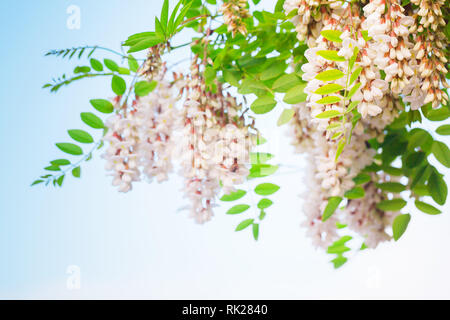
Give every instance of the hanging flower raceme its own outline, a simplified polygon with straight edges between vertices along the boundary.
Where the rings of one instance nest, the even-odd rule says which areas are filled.
[[[392,225],[395,218],[399,213],[398,211],[386,211],[380,210],[376,205],[381,202],[388,199],[387,195],[378,188],[377,189],[375,181],[379,183],[387,182],[386,177],[373,174],[372,177],[372,181],[368,183],[364,186],[365,198],[349,200],[344,210],[337,214],[342,216],[342,221],[347,224],[349,228],[364,237],[366,246],[370,248],[375,248],[380,242],[392,240],[392,238],[387,232]],[[389,182],[393,182],[392,177],[391,176]]]
[[[127,192],[131,190],[133,181],[139,181],[140,177],[139,164],[139,146],[140,142],[139,133],[139,122],[136,114],[137,110],[136,108],[137,104],[133,102],[133,107],[129,111],[126,104],[120,104],[120,97],[115,97],[114,102],[117,113],[108,119],[105,124],[107,132],[103,140],[110,143],[103,157],[106,161],[105,169],[112,172],[113,180],[113,186],[118,186],[120,192]]]
[[[285,0],[283,7],[287,15],[296,9],[296,14],[292,20],[295,26],[295,29],[297,33],[297,37],[299,41],[304,41],[307,37],[309,33],[315,30],[315,28],[311,28],[310,24],[314,21],[314,17],[318,21],[320,21],[320,13],[316,13],[315,17],[311,16],[315,13],[321,2],[325,2],[327,1],[313,0]],[[318,36],[316,32],[315,36]]]
[[[442,0],[433,1],[429,0],[412,0],[411,2],[417,6],[417,10],[411,10],[416,22],[410,26],[409,31],[413,34],[415,44],[413,48],[414,56],[414,60],[416,64],[414,82],[404,89],[404,94],[408,96],[404,100],[410,102],[413,109],[418,109],[421,105],[431,103],[433,108],[437,108],[440,104],[444,105],[448,102],[449,98],[443,88],[450,88],[446,76],[448,72],[446,66],[448,62],[448,39],[444,32],[446,25],[443,15],[442,9],[446,7],[446,2]]]
[[[281,188],[267,181],[243,189],[237,187],[249,179],[264,178],[284,167],[284,163],[270,164],[273,153],[251,151],[264,141],[255,125],[257,116],[281,107],[280,98],[290,106],[282,110],[276,125],[290,124],[290,135],[296,152],[304,154],[308,165],[306,176],[300,183],[306,187],[303,199],[304,226],[314,245],[339,256],[333,261],[337,267],[345,262],[346,242],[354,236],[361,240],[361,248],[374,248],[384,241],[397,240],[403,234],[411,216],[401,212],[410,199],[420,211],[435,215],[442,211],[422,201],[427,196],[440,206],[446,203],[448,188],[434,160],[449,168],[450,152],[445,143],[435,139],[439,135],[449,135],[448,124],[439,126],[432,135],[418,124],[424,117],[435,122],[448,119],[448,30],[446,22],[449,18],[448,0],[373,0],[351,1],[319,0],[278,0],[275,12],[258,11],[258,1],[222,0],[213,11],[213,1],[180,1],[171,11],[168,0],[164,2],[160,17],[155,20],[155,30],[132,35],[123,43],[131,53],[149,49],[145,61],[139,66],[133,57],[118,53],[129,66],[122,67],[108,59],[100,61],[90,57],[90,65],[75,68],[73,77],[63,76],[44,86],[54,91],[77,80],[99,76],[112,76],[111,88],[117,96],[111,102],[101,99],[90,100],[97,112],[112,114],[105,122],[92,113],[81,113],[82,121],[91,128],[104,130],[102,138],[98,139],[81,129],[68,130],[70,137],[84,147],[71,143],[56,143],[58,149],[72,156],[81,156],[78,161],[62,159],[51,161],[46,173],[35,182],[61,186],[67,173],[80,178],[80,163],[86,160],[107,141],[105,168],[120,192],[130,192],[134,181],[163,182],[175,168],[183,179],[183,192],[189,203],[190,216],[199,224],[211,220],[219,193],[223,202],[240,201],[227,210],[227,214],[247,215],[236,227],[236,231],[251,230],[253,237],[258,240],[260,224],[273,202],[269,197]],[[190,44],[190,67],[186,73],[169,75],[162,56],[179,49],[186,50]],[[91,49],[88,58],[101,46],[53,50],[51,55],[71,58],[76,53],[81,58],[87,48]],[[175,46],[179,33],[190,28],[198,36]],[[247,104],[247,93],[254,100],[246,110],[240,100],[230,94],[237,91]],[[255,207],[245,203],[246,196],[261,196]],[[169,69],[186,61],[175,62]],[[104,72],[103,64],[112,72]]]
[[[240,32],[244,37],[247,33],[247,29],[243,19],[250,17],[247,7],[248,5],[247,0],[225,0],[221,7],[220,11],[223,15],[224,21],[228,28],[228,32],[232,32],[233,36]]]
[[[163,78],[165,73],[158,79],[157,86],[150,94],[137,100],[137,106],[140,125],[140,141],[139,148],[140,162],[143,174],[151,181],[155,177],[159,183],[168,179],[168,173],[172,171],[172,158],[176,144],[174,137],[174,132],[179,116],[179,112],[175,105],[180,97],[180,90],[183,85],[183,80],[180,75],[174,74],[174,79],[172,83],[168,82]]]
[[[310,12],[311,5],[317,6],[320,13],[320,22],[311,22],[308,14],[293,19],[301,40],[307,37],[308,48],[304,54],[308,62],[301,67],[303,80],[308,82],[304,91],[307,95],[306,102],[295,107],[296,112],[291,131],[298,151],[309,153],[310,165],[307,189],[304,210],[307,218],[304,224],[315,245],[326,248],[338,239],[336,222],[348,223],[351,229],[366,238],[366,245],[373,248],[381,241],[391,239],[386,232],[398,212],[392,213],[384,212],[375,205],[386,198],[373,181],[363,188],[364,199],[349,200],[334,217],[324,219],[323,215],[330,198],[343,198],[347,191],[352,190],[355,186],[354,180],[361,170],[372,163],[376,152],[367,142],[373,138],[383,141],[383,129],[395,119],[401,106],[397,99],[398,95],[420,81],[417,76],[419,68],[412,54],[413,45],[409,41],[409,28],[414,21],[412,17],[405,15],[405,11],[397,1],[390,1],[388,7],[386,0],[372,0],[362,7],[342,3],[330,5],[317,2],[285,1],[285,11],[291,11],[296,5],[301,13]],[[329,115],[346,115],[350,106],[359,112],[361,119],[353,112],[350,123]],[[335,92],[345,88],[345,94],[339,99]],[[325,35],[339,35],[339,39],[328,40]],[[419,92],[423,99],[415,104],[423,105],[424,95]],[[383,180],[375,174],[372,181]],[[318,32],[302,32],[318,28]],[[330,89],[330,94],[325,93],[326,89]],[[365,14],[360,20],[360,12]],[[325,76],[327,73],[331,75],[329,79]]]
[[[243,183],[248,174],[249,150],[252,140],[248,128],[245,124],[244,118],[239,115],[242,106],[236,103],[236,99],[228,95],[223,95],[221,86],[218,84],[216,94],[208,91],[198,63],[195,56],[191,65],[190,78],[186,87],[187,96],[183,109],[183,125],[181,142],[179,151],[182,162],[182,172],[185,178],[185,195],[191,202],[191,216],[195,218],[198,223],[209,221],[213,214],[212,209],[221,184],[225,193],[234,192],[234,186]]]
[[[120,104],[121,96],[113,99],[116,113],[106,121],[107,132],[104,138],[109,144],[107,151],[103,156],[106,160],[106,169],[113,172],[113,185],[118,186],[120,192],[127,192],[131,189],[133,181],[140,181],[141,171],[150,182],[155,176],[159,183],[167,179],[169,173],[172,169],[172,158],[175,142],[173,138],[173,133],[178,114],[175,104],[179,97],[179,86],[182,81],[175,73],[173,83],[165,80],[165,67],[162,72],[159,76],[157,87],[149,95],[142,97],[136,97],[129,107],[126,103]]]
[[[152,47],[148,50],[147,58],[143,64],[138,71],[141,76],[150,81],[158,77],[160,74],[163,67],[163,63],[161,57],[161,55],[165,48],[165,44],[159,44]]]

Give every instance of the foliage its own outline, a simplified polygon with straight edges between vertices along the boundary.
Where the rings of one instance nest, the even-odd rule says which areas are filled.
[[[308,137],[309,124],[318,124],[334,153],[331,166],[348,170],[344,165],[356,139],[364,136],[362,145],[372,156],[363,168],[352,175],[350,187],[330,196],[325,196],[318,223],[331,226],[335,235],[326,252],[337,256],[332,262],[337,269],[348,260],[343,254],[351,250],[347,243],[356,237],[347,234],[356,230],[346,221],[342,221],[342,212],[374,202],[371,208],[376,216],[386,220],[382,227],[393,227],[390,237],[397,241],[404,234],[413,215],[400,212],[413,202],[419,211],[431,215],[438,215],[442,212],[439,207],[446,203],[448,190],[441,167],[450,168],[450,152],[448,146],[438,137],[450,135],[450,125],[445,123],[450,116],[450,104],[446,98],[448,81],[436,80],[442,73],[448,80],[448,59],[440,58],[449,54],[447,48],[435,56],[430,52],[426,58],[445,61],[445,68],[436,71],[433,83],[440,83],[431,102],[426,100],[417,108],[406,93],[393,91],[396,78],[388,83],[389,98],[392,103],[393,112],[386,117],[380,107],[368,103],[366,93],[361,93],[369,78],[363,60],[374,40],[365,29],[351,19],[366,14],[357,2],[335,2],[350,13],[350,25],[340,28],[323,28],[319,34],[313,36],[318,21],[335,9],[323,0],[301,9],[316,20],[298,20],[300,7],[290,11],[290,1],[278,0],[272,12],[259,9],[258,0],[250,2],[231,0],[221,2],[214,0],[181,0],[171,9],[168,0],[164,0],[161,13],[155,20],[155,29],[131,35],[122,44],[127,54],[98,46],[77,47],[48,51],[47,56],[84,59],[84,63],[75,67],[71,75],[63,74],[43,86],[53,92],[80,80],[97,77],[107,78],[116,97],[113,101],[97,98],[89,100],[93,110],[81,113],[81,120],[97,134],[80,129],[69,129],[68,134],[73,141],[56,143],[56,148],[71,157],[53,160],[43,169],[47,172],[32,183],[61,186],[69,172],[76,178],[81,177],[81,166],[93,156],[104,144],[108,129],[103,115],[119,115],[124,117],[133,112],[134,105],[150,94],[159,90],[163,81],[157,75],[168,68],[162,60],[176,50],[187,50],[193,57],[190,74],[174,76],[169,86],[177,85],[181,79],[196,82],[193,69],[200,73],[198,80],[203,82],[202,93],[209,97],[223,93],[237,92],[242,99],[245,108],[228,121],[255,133],[256,145],[264,143],[256,125],[259,116],[280,110],[280,115],[276,122],[278,126],[288,125],[301,133],[295,143],[300,144]],[[220,201],[237,203],[225,212],[230,215],[250,214],[237,225],[236,231],[251,229],[255,241],[260,237],[260,225],[274,201],[269,198],[281,188],[267,180],[279,167],[269,162],[275,155],[252,150],[249,155],[249,169],[246,178],[247,192],[240,187],[222,194]],[[401,41],[429,41],[430,28],[415,14],[426,2],[418,0],[399,2],[392,0],[391,6],[400,6],[416,19]],[[435,30],[441,47],[448,42],[450,31],[447,23],[445,27],[438,25]],[[310,40],[317,38],[326,44],[326,50],[319,47],[311,58]],[[307,66],[326,66],[307,80]],[[193,35],[191,40],[180,44],[176,43],[180,33]],[[425,124],[431,122],[443,122],[433,133],[427,130]],[[102,52],[114,53],[121,61],[97,56]],[[443,19],[448,22],[448,0],[441,7]],[[378,80],[388,82],[390,75],[380,68]],[[180,98],[185,99],[189,96],[189,84],[180,90]],[[313,109],[309,120],[303,112],[308,108]],[[140,52],[146,52],[147,56],[142,59],[135,58]],[[251,200],[250,205],[242,202],[247,195]],[[263,181],[250,190],[250,183]],[[361,249],[367,248],[365,236]],[[356,131],[362,129],[359,137],[354,137]],[[235,11],[230,12],[230,2],[234,5]],[[208,117],[220,118],[219,112]]]

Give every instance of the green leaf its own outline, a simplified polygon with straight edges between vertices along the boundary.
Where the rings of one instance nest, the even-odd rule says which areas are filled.
[[[82,130],[76,129],[71,129],[73,130],[68,130],[68,133],[71,138],[78,142],[83,143],[87,143],[87,144],[95,142],[94,141],[94,140],[90,134]]]
[[[259,220],[261,220],[262,221],[265,217],[266,216],[266,212],[263,210],[260,211]]]
[[[239,204],[234,206],[227,211],[226,214],[239,214],[249,209],[250,207],[249,205],[243,204]]]
[[[72,175],[76,178],[80,178],[81,174],[81,169],[78,165],[78,167],[75,167],[72,171]]]
[[[438,173],[434,172],[430,175],[428,182],[428,189],[431,196],[436,203],[440,205],[444,205],[445,204],[448,192],[447,186],[444,180]]]
[[[205,71],[203,73],[205,79],[205,83],[208,85],[212,85],[214,80],[216,79],[216,70],[211,66],[207,66],[205,69]]]
[[[424,114],[427,119],[431,121],[442,121],[448,119],[450,116],[450,110],[448,107],[444,106],[437,109],[433,109],[425,113],[424,111]]]
[[[36,180],[30,185],[33,186],[34,186],[44,182],[44,180]]]
[[[253,223],[252,228],[252,230],[253,236],[255,240],[258,240],[259,236],[259,224],[255,223]]]
[[[417,185],[413,188],[411,188],[411,191],[415,194],[422,197],[423,196],[430,196],[430,194],[426,185]]]
[[[384,200],[377,203],[377,208],[384,211],[397,211],[401,210],[405,206],[407,202],[405,200],[398,198],[394,198],[396,199],[388,200]]]
[[[406,230],[411,218],[410,214],[401,214],[396,217],[393,222],[392,229],[393,227],[393,236],[396,242],[402,235],[403,235]]]
[[[155,31],[158,36],[163,39],[164,39],[164,41],[168,40],[165,33],[165,29],[160,20],[156,17],[155,18]]]
[[[338,96],[327,96],[323,98],[316,101],[316,103],[321,104],[333,104],[338,102],[342,100],[342,98]]]
[[[361,173],[354,177],[353,180],[357,186],[358,185],[364,184],[370,181],[371,181],[371,179],[370,175],[363,173]]]
[[[359,76],[362,70],[362,67],[359,67],[351,74],[349,82],[349,85],[353,84]]]
[[[349,70],[353,70],[354,65],[356,61],[359,51],[359,48],[358,47],[354,47],[353,54],[349,61],[349,65],[348,68]]]
[[[267,164],[253,164],[251,168],[250,169],[250,175],[249,173],[248,179],[265,177],[270,175],[274,173],[278,170],[278,166]]]
[[[318,74],[315,78],[322,81],[330,81],[337,80],[343,77],[344,75],[345,74],[341,71],[336,69],[330,69],[332,70],[327,70],[322,72]]]
[[[361,83],[356,83],[347,93],[345,97],[348,99],[349,99],[354,95],[361,85]],[[359,104],[359,101],[358,102]]]
[[[121,96],[126,92],[126,83],[124,79],[119,76],[115,75],[114,75],[112,79],[111,86],[113,91],[116,95]]]
[[[61,187],[63,183],[65,176],[64,174],[62,175],[56,180],[56,184]]]
[[[420,151],[421,152],[415,152],[407,156],[405,162],[405,166],[408,168],[414,168],[419,167],[426,157],[426,155],[425,153]]]
[[[280,92],[284,93],[288,91],[294,87],[301,84],[301,81],[296,74],[292,73],[291,74],[287,74],[283,75],[274,82],[272,86],[272,90],[276,92]],[[302,92],[303,94],[303,89]]]
[[[339,111],[335,110],[327,110],[329,111],[325,111],[317,115],[316,118],[323,119],[325,119],[337,117],[342,115]]]
[[[377,184],[377,187],[382,190],[385,191],[389,192],[398,193],[402,192],[406,190],[406,186],[400,183],[396,182],[387,182],[383,183]]]
[[[129,69],[133,72],[137,72],[139,68],[139,65],[137,61],[132,55],[128,55],[128,63]]]
[[[337,221],[336,224],[336,228],[338,229],[342,229],[347,227],[347,224],[343,224]]]
[[[98,111],[107,114],[111,113],[114,111],[114,107],[110,101],[103,99],[94,99],[90,100],[91,105]]]
[[[176,26],[175,26],[174,22],[175,24],[176,13],[177,15],[178,10],[182,3],[182,0],[180,0],[176,5],[171,14],[168,24],[168,32],[169,34],[173,34],[174,31]]]
[[[287,66],[286,64],[278,62],[275,62],[266,69],[261,73],[260,80],[264,81],[272,79],[277,77],[283,73]]]
[[[363,198],[365,195],[365,190],[361,187],[356,187],[352,189],[351,189],[346,192],[345,192],[344,196],[349,199],[356,199]]]
[[[243,221],[236,227],[235,231],[239,231],[243,230],[253,224],[254,219],[247,219]]]
[[[343,265],[348,261],[348,259],[342,255],[340,255],[331,261],[333,264],[335,269],[337,269],[341,267]]]
[[[126,68],[122,67],[119,67],[119,71],[118,69],[119,74],[126,75],[130,75],[130,70]]]
[[[273,154],[267,153],[255,152],[251,152],[250,155],[250,163],[255,164],[263,164],[270,160],[274,157]]]
[[[279,186],[271,183],[262,183],[264,184],[259,184],[259,185],[255,187],[255,193],[262,196],[267,196],[272,194],[278,191],[280,188]]]
[[[93,58],[90,59],[90,64],[93,70],[98,71],[98,72],[103,71],[103,66],[101,62]]]
[[[242,81],[242,82],[239,88],[238,92],[242,94],[246,94],[253,93],[258,96],[263,96],[261,95],[267,94],[267,90],[266,86],[262,82],[247,78]]]
[[[296,112],[292,109],[284,109],[277,122],[277,126],[281,126],[289,122],[293,117],[295,113]]]
[[[420,182],[425,183],[425,182],[429,177],[431,173],[431,166],[427,165],[422,166],[424,167],[418,168],[413,177],[411,184],[411,189],[414,189],[416,185],[420,183]]]
[[[322,95],[334,93],[344,89],[344,87],[338,84],[334,83],[329,83],[331,84],[327,84],[321,87],[314,92],[316,94]]]
[[[334,247],[336,247],[344,245],[349,241],[353,238],[352,237],[347,235],[346,235],[344,236],[343,236],[339,239],[334,242],[330,247],[336,246]]]
[[[69,154],[74,155],[82,155],[83,153],[82,149],[77,145],[70,143],[56,143],[56,146],[62,151]]]
[[[437,215],[442,213],[440,210],[431,205],[421,201],[417,200],[415,202],[416,207],[423,212],[432,215]]]
[[[234,86],[237,87],[239,86],[240,77],[241,77],[240,73],[237,71],[227,70],[223,70],[223,77],[225,81]]]
[[[164,0],[164,1],[161,13],[161,23],[165,30],[168,24],[168,18],[169,6],[169,2],[168,0]]]
[[[436,129],[436,133],[440,134],[441,135],[450,135],[450,124],[445,124],[447,125],[442,125]]]
[[[246,195],[246,191],[239,189],[235,191],[228,194],[223,195],[220,199],[222,201],[231,202],[229,201],[234,201],[240,199]]]
[[[326,39],[333,42],[341,43],[342,41],[343,40],[339,37],[342,35],[342,31],[336,30],[323,30],[322,32],[321,30],[321,35]]]
[[[340,197],[334,196],[336,197],[330,197],[328,200],[328,202],[326,207],[323,213],[322,218],[322,222],[323,222],[329,219],[334,213],[343,199],[344,198]]]
[[[327,253],[332,254],[342,254],[351,250],[350,248],[344,245],[331,245],[333,246],[329,246],[327,250]]]
[[[78,66],[74,69],[74,73],[76,74],[81,73],[87,73],[91,71],[91,68],[87,66]]]
[[[304,89],[306,86],[306,84],[300,84],[288,90],[284,97],[283,101],[286,103],[291,104],[295,104],[306,101],[307,95],[308,94],[304,93]]]
[[[270,199],[264,198],[262,199],[258,202],[257,207],[262,210],[267,208],[271,206],[273,203]]]
[[[275,107],[277,103],[273,97],[265,96],[267,97],[262,97],[257,99],[253,102],[251,106],[251,110],[256,114],[263,114],[269,112]]]
[[[383,167],[383,171],[388,174],[394,176],[403,176],[403,172],[401,168],[398,168],[390,166],[385,166],[387,167]]]
[[[102,129],[104,128],[104,124],[102,120],[94,114],[89,112],[85,112],[80,115],[83,122],[89,126],[95,129]]]
[[[362,30],[361,33],[362,36],[365,41],[369,41],[369,40],[373,38],[368,36],[368,31],[366,30]]]
[[[266,143],[268,141],[259,133],[258,133],[255,138],[257,139],[255,139],[256,141],[256,145],[262,145]]]
[[[59,166],[57,166],[51,165],[53,166],[48,166],[44,168],[45,170],[50,171],[59,171],[61,170]]]
[[[345,112],[345,114],[347,114],[351,112],[360,102],[361,101],[353,101],[353,103],[352,101]]]
[[[339,141],[337,149],[335,159],[335,161],[336,163],[343,150],[345,146],[346,142],[345,138],[343,138],[343,139]]]
[[[142,97],[147,95],[155,89],[157,85],[157,82],[153,80],[153,81],[150,82],[146,81],[140,81],[135,84],[135,94],[138,96]]]
[[[338,122],[335,122],[331,123],[331,124],[327,126],[326,130],[333,130],[339,128],[343,127],[342,126],[342,123]]]
[[[408,149],[413,149],[419,146],[421,147],[423,151],[427,152],[432,149],[431,148],[433,143],[433,139],[431,135],[425,130],[418,128],[414,128],[416,129],[411,130],[410,135],[408,139]]]
[[[176,27],[182,23],[188,11],[194,2],[195,1],[191,1],[187,3],[185,2],[183,3],[183,7],[175,21],[175,22],[174,26]]]
[[[164,40],[158,36],[155,35],[153,36],[141,39],[140,41],[133,45],[132,45],[128,51],[128,53],[131,53],[141,51],[157,45],[165,41]]]
[[[334,61],[342,62],[347,60],[345,58],[338,55],[337,52],[338,51],[330,50],[320,50],[315,53],[327,60]]]
[[[64,166],[69,165],[72,163],[69,160],[65,159],[56,159],[58,160],[54,160],[50,162],[52,165],[57,166]]]
[[[343,135],[344,133],[340,131],[339,131],[335,133],[334,133],[331,138],[333,140],[337,139]]]
[[[112,60],[108,59],[104,59],[104,63],[106,67],[110,70],[114,72],[117,72],[119,69],[119,65],[118,67],[117,63]]]
[[[442,142],[438,141],[434,141],[432,145],[432,146],[431,150],[433,154],[439,162],[448,168],[450,168],[450,151],[446,144]]]

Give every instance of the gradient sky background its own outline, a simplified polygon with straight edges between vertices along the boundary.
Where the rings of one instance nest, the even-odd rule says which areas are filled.
[[[248,230],[236,234],[233,230],[242,217],[231,217],[224,214],[229,205],[218,208],[214,219],[205,226],[196,225],[181,208],[186,204],[181,193],[182,181],[174,174],[169,182],[159,185],[137,184],[133,192],[124,195],[117,192],[103,169],[103,161],[98,157],[82,167],[82,180],[67,178],[62,189],[29,186],[49,161],[62,156],[53,143],[69,140],[66,130],[72,128],[85,128],[78,116],[81,111],[92,111],[88,101],[92,98],[111,97],[107,79],[87,80],[63,89],[56,95],[40,88],[53,77],[72,70],[74,62],[44,56],[46,50],[91,44],[120,49],[120,42],[131,34],[152,29],[154,15],[159,13],[162,0],[56,1],[52,0],[20,1],[4,0],[0,2],[2,79],[0,87],[4,111],[0,119],[0,138],[3,151],[0,160],[2,178],[0,198],[0,298],[183,298],[187,299],[330,298],[450,298],[450,257],[449,206],[443,207],[444,215],[428,216],[410,208],[413,217],[407,232],[399,242],[383,244],[375,251],[366,250],[353,256],[347,265],[336,271],[328,261],[333,257],[314,249],[299,226],[302,220],[301,201],[298,196],[305,189],[301,169],[304,163],[301,156],[293,156],[288,136],[274,133],[277,112],[260,117],[264,133],[277,143],[274,150],[285,165],[270,181],[282,186],[261,227],[260,241],[254,242]],[[71,30],[66,27],[67,9],[72,4],[81,8],[81,30]],[[77,290],[67,289],[67,267],[76,265],[81,272],[81,287]],[[269,9],[273,1],[262,1]],[[109,57],[98,52],[96,58]]]

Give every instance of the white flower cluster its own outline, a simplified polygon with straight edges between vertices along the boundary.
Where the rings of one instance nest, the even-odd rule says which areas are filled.
[[[175,144],[172,135],[177,117],[177,111],[175,105],[177,99],[176,86],[161,78],[158,82],[157,88],[147,96],[141,98],[137,97],[130,108],[126,104],[120,105],[120,96],[114,99],[116,113],[108,119],[105,124],[107,132],[103,140],[110,143],[103,157],[106,159],[106,170],[112,171],[113,178],[113,185],[118,186],[120,192],[127,192],[132,189],[132,181],[139,181],[142,173],[151,181],[154,177],[160,182],[166,180],[168,174],[172,169],[172,154]]]
[[[209,220],[213,214],[212,209],[216,196],[221,184],[225,194],[234,191],[234,185],[243,183],[249,172],[246,165],[249,161],[249,151],[252,141],[248,126],[244,125],[244,120],[237,115],[241,107],[232,96],[223,96],[220,86],[216,93],[208,92],[195,57],[191,66],[191,77],[186,87],[187,95],[183,110],[183,124],[180,153],[181,163],[186,183],[185,194],[192,201],[191,216],[195,218],[198,223],[203,223]]]
[[[137,100],[137,107],[139,119],[140,137],[140,143],[139,147],[140,157],[140,163],[142,166],[142,172],[151,182],[154,177],[159,183],[168,179],[168,173],[172,171],[172,156],[175,146],[175,141],[173,138],[174,129],[179,116],[179,112],[175,106],[177,102],[177,94],[173,91],[178,89],[181,82],[175,81],[177,85],[174,87],[164,81],[159,81],[156,89],[148,95]]]
[[[221,7],[220,11],[223,15],[224,22],[227,26],[227,30],[233,34],[234,37],[238,32],[245,36],[247,33],[247,29],[243,19],[250,17],[247,7],[248,3],[247,0],[225,0]]]
[[[412,13],[416,20],[409,30],[414,36],[413,56],[417,67],[415,70],[416,76],[404,90],[404,94],[409,96],[405,97],[404,101],[410,102],[413,109],[418,109],[423,104],[431,103],[434,108],[447,103],[449,99],[448,94],[441,88],[450,88],[446,76],[448,71],[445,66],[448,62],[446,55],[446,49],[448,52],[448,41],[444,31],[446,23],[443,17],[442,8],[448,7],[443,0],[412,0],[411,2],[418,6],[417,12]]]
[[[137,125],[138,121],[136,115],[136,111],[132,111],[124,114],[117,114],[107,119],[105,125],[108,130],[103,140],[110,143],[103,157],[106,161],[105,170],[112,171],[113,181],[113,185],[118,186],[120,192],[127,192],[131,190],[133,181],[139,181],[140,177],[139,164],[139,128]]]
[[[283,5],[284,9],[287,15],[296,9],[297,14],[292,21],[296,27],[297,37],[299,41],[303,41],[308,37],[308,32],[312,32],[317,29],[309,28],[312,21],[315,20],[312,16],[313,14],[320,5],[321,1],[317,0],[286,0]],[[316,20],[320,20],[320,15],[318,15]]]
[[[364,186],[366,196],[362,199],[357,199],[349,200],[345,210],[341,214],[343,222],[347,224],[349,228],[358,232],[365,237],[365,245],[370,248],[375,248],[380,242],[387,241],[391,239],[390,235],[386,231],[387,228],[391,226],[394,219],[398,214],[398,212],[382,211],[375,206],[381,201],[387,199],[385,195],[376,187],[374,182],[372,181]],[[376,175],[373,175],[372,179],[381,179],[377,182],[384,182],[386,177],[380,177]]]
[[[114,99],[116,113],[106,121],[107,132],[104,138],[110,145],[103,156],[106,160],[106,168],[114,176],[113,185],[119,186],[119,191],[124,192],[131,190],[133,181],[138,181],[143,176],[150,182],[155,178],[158,183],[168,179],[168,175],[173,169],[173,160],[178,160],[181,167],[181,173],[185,179],[185,194],[191,203],[191,215],[199,224],[207,221],[211,218],[215,199],[220,189],[227,194],[236,190],[234,186],[243,183],[249,173],[247,166],[249,162],[249,155],[253,140],[242,114],[242,106],[229,94],[224,95],[221,85],[217,83],[216,94],[207,89],[195,56],[188,81],[176,73],[172,82],[168,82],[163,76],[159,76],[157,87],[147,96],[136,98],[129,107],[126,103],[120,104],[120,96]],[[181,109],[175,105],[186,93],[186,98]],[[162,74],[166,72],[163,66]]]
[[[307,101],[296,106],[295,120],[291,122],[295,145],[298,152],[308,152],[310,166],[304,210],[307,218],[304,224],[316,245],[326,247],[338,238],[335,222],[348,223],[350,228],[366,238],[366,245],[372,247],[391,238],[386,232],[397,212],[386,213],[376,208],[376,203],[385,199],[385,195],[372,183],[365,185],[365,199],[351,200],[331,218],[322,223],[322,215],[330,197],[336,196],[343,197],[345,192],[354,187],[353,179],[363,168],[372,163],[376,151],[368,147],[368,140],[372,138],[383,139],[383,129],[395,119],[401,106],[398,99],[401,95],[414,110],[431,101],[436,108],[441,101],[449,99],[439,87],[445,86],[439,74],[433,73],[432,63],[439,61],[437,70],[445,74],[445,54],[427,48],[423,34],[417,33],[415,16],[422,22],[422,33],[427,28],[436,30],[443,20],[441,11],[430,1],[414,1],[419,7],[418,12],[406,12],[398,0],[369,0],[366,5],[350,4],[337,1],[333,3],[326,1],[287,0],[284,5],[286,13],[297,10],[298,15],[293,18],[299,40],[305,40],[309,47],[304,54],[308,62],[302,66],[303,80],[308,82],[305,89]],[[349,80],[346,76],[333,81],[321,81],[315,77],[324,71],[337,70],[349,75],[358,68],[360,72],[354,83],[359,86],[350,99],[342,99],[334,103],[324,104],[319,101],[325,96],[314,92],[327,83],[346,88]],[[357,103],[357,110],[361,116],[361,121],[338,123],[334,117],[316,117],[327,112],[344,113],[351,102]],[[320,33],[326,30],[339,30],[341,41],[329,41]],[[336,51],[345,61],[326,59],[318,53]],[[433,47],[443,48],[444,37],[435,35]],[[339,146],[339,141],[347,143],[341,155],[335,161]],[[349,60],[356,56],[353,69],[348,72]],[[386,178],[373,175],[373,181],[382,180]],[[411,43],[410,39],[422,41],[418,44]],[[339,128],[341,135],[329,128]],[[428,11],[421,7],[429,5]]]

